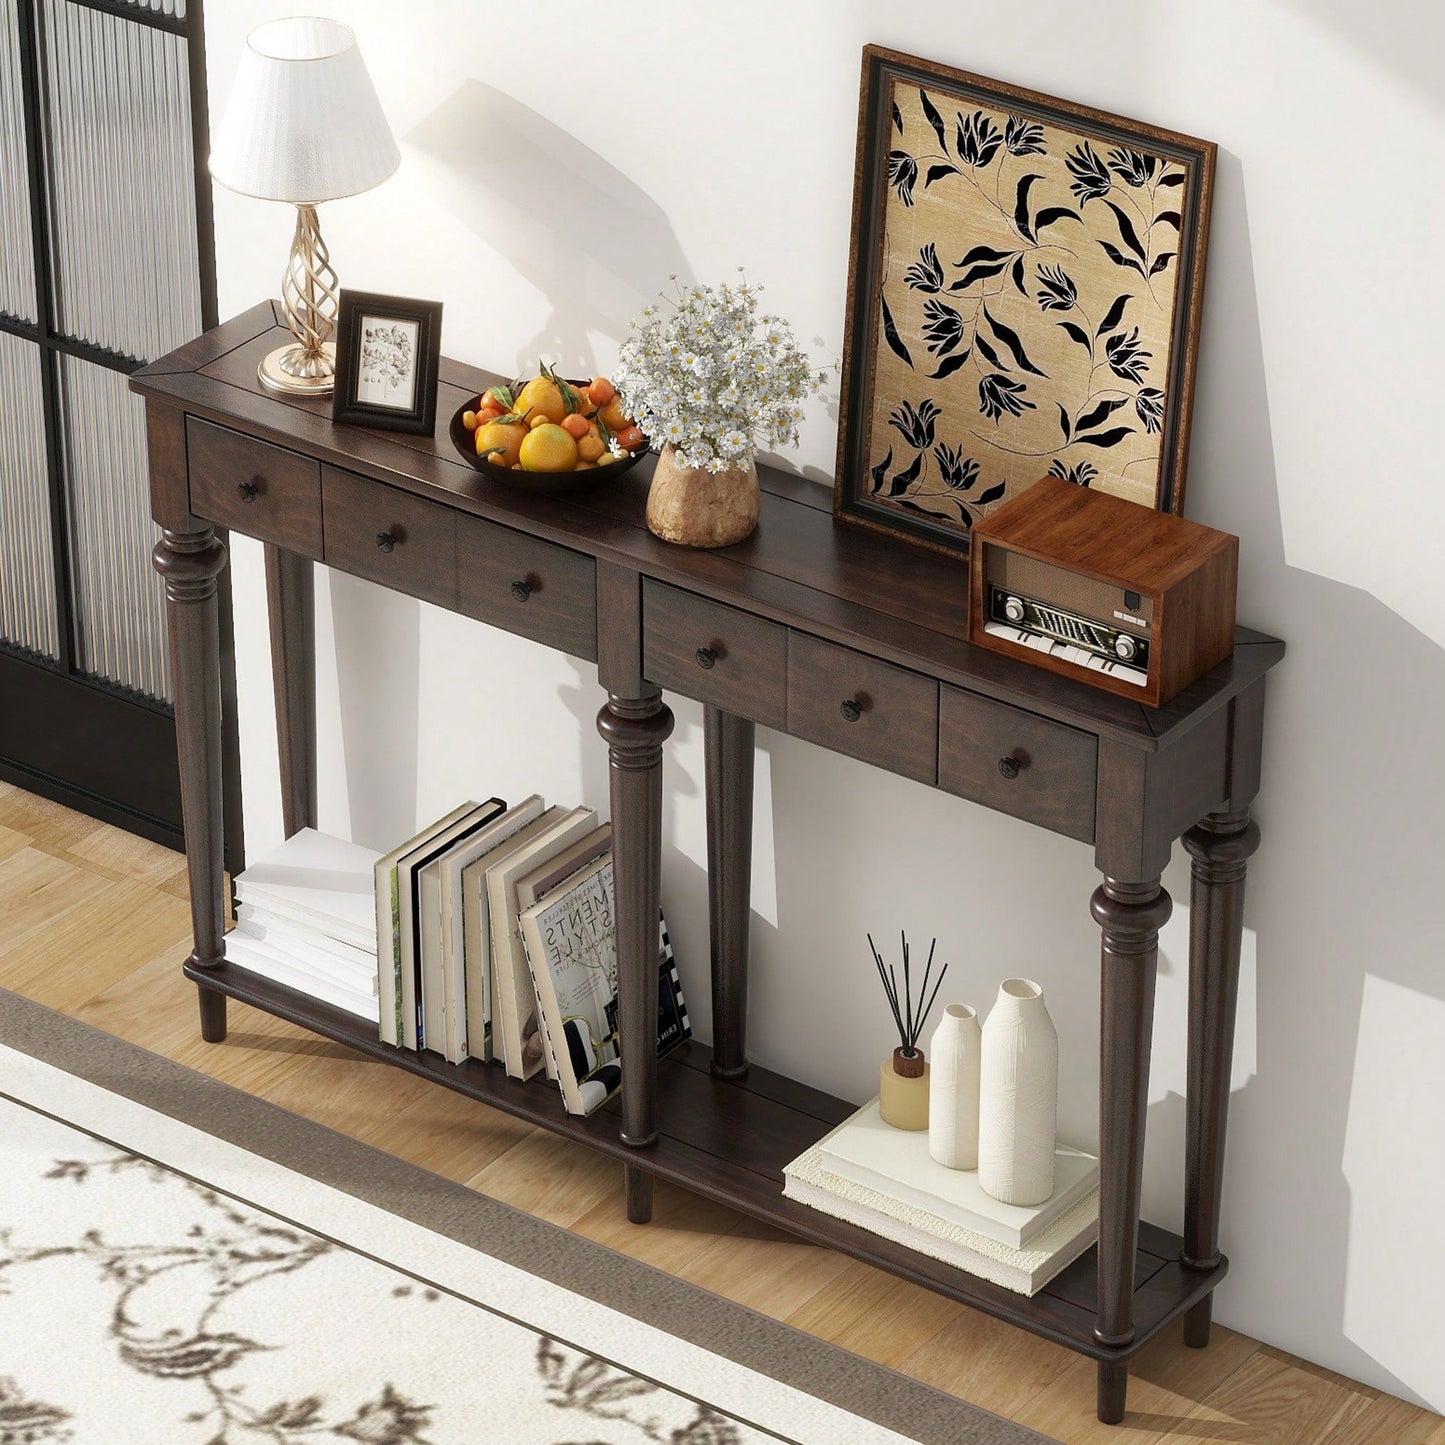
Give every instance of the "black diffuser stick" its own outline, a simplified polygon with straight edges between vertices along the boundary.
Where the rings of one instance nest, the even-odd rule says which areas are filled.
[[[949,966],[944,963],[930,993],[929,986],[937,939],[932,940],[915,1006],[912,986],[910,949],[904,932],[901,938],[903,985],[900,993],[898,976],[893,965],[885,963],[870,934],[865,935],[899,1035],[901,1052],[910,1059],[918,1053],[918,1042]]]

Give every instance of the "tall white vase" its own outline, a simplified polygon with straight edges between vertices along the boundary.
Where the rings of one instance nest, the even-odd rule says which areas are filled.
[[[1009,979],[1002,982],[996,1002],[982,1028],[979,1131],[979,1183],[988,1194],[1004,1203],[1026,1206],[1044,1203],[1053,1193],[1056,1140],[1058,1038],[1038,984],[1024,979]]]
[[[950,1169],[971,1170],[978,1167],[981,1032],[975,1009],[964,1004],[948,1004],[929,1042],[928,1053],[931,1062],[929,1116],[929,1147],[932,1158]]]

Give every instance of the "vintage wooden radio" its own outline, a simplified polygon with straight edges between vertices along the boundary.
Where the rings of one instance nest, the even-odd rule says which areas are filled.
[[[973,526],[971,546],[968,635],[971,642],[1157,708],[1230,655],[1234,645],[1238,539],[1233,535],[1048,476]]]

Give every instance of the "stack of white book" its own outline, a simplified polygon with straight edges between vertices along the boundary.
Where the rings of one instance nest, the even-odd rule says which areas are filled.
[[[236,878],[236,926],[225,939],[228,961],[374,1022],[379,1018],[376,988],[376,932],[373,899],[373,873],[378,853],[307,827],[252,864]]]
[[[1032,1295],[1087,1250],[1098,1238],[1098,1160],[1066,1146],[1057,1150],[1054,1193],[1047,1202],[1031,1208],[1004,1204],[983,1192],[976,1170],[952,1170],[934,1161],[929,1152],[927,1131],[900,1131],[883,1122],[876,1098],[785,1168],[784,1195],[1015,1292]]]

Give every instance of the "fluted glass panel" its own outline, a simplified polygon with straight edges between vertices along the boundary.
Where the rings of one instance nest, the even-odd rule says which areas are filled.
[[[22,98],[16,0],[0,0],[0,310],[33,323],[37,315],[33,262],[34,258]]]
[[[143,402],[129,391],[125,374],[68,356],[60,357],[63,422],[63,450],[70,532],[70,554],[78,670],[111,680],[149,697],[169,700],[170,690],[165,640],[163,586],[148,558],[158,532],[149,517]]]
[[[0,639],[53,659],[58,656],[55,579],[41,386],[39,349],[34,343],[0,331]]]
[[[201,330],[186,43],[183,37],[65,0],[45,0],[55,303],[58,326],[65,334],[147,361],[178,347]]]
[[[186,16],[186,0],[121,0],[128,8],[182,18]]]

